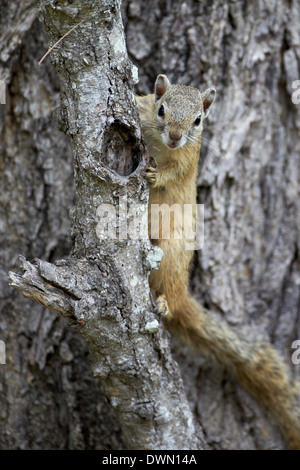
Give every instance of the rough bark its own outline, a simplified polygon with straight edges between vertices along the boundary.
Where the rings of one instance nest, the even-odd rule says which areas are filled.
[[[21,2],[0,2],[1,34],[0,76],[6,86],[6,104],[0,106],[1,117],[0,162],[0,207],[1,213],[0,242],[0,337],[6,347],[6,364],[0,366],[0,449],[78,449],[89,448],[106,449],[123,447],[119,429],[114,415],[101,390],[99,382],[93,380],[88,358],[88,348],[82,338],[59,317],[35,302],[28,300],[8,286],[7,272],[15,267],[19,252],[30,259],[36,256],[51,261],[68,255],[71,247],[69,212],[74,203],[73,169],[71,152],[66,137],[58,130],[52,115],[59,103],[59,82],[50,61],[45,61],[42,66],[38,66],[38,61],[48,47],[37,17],[36,1]]]
[[[54,43],[77,23],[83,21],[73,38],[69,36],[52,51],[51,58],[59,76],[61,99],[59,120],[62,128],[69,137],[74,157],[76,204],[72,212],[73,249],[71,257],[52,264],[37,260],[32,264],[20,257],[22,276],[10,272],[11,285],[21,290],[24,294],[68,318],[87,343],[94,376],[100,378],[103,390],[116,414],[127,446],[131,449],[201,449],[205,445],[200,427],[195,424],[184,391],[177,364],[173,361],[165,332],[159,318],[155,316],[147,278],[150,269],[155,269],[162,255],[161,250],[151,246],[147,236],[136,238],[136,227],[127,235],[125,225],[134,224],[147,227],[147,204],[149,189],[144,177],[146,154],[142,141],[132,86],[136,80],[136,70],[128,60],[120,11],[120,2],[115,0],[101,0],[83,8],[81,2],[73,2],[72,6],[56,1],[40,2],[41,19],[50,42]],[[106,210],[118,211],[115,234],[105,234]]]
[[[296,1],[212,2],[188,0],[184,2],[123,0],[123,11],[129,54],[139,70],[138,92],[149,92],[158,73],[165,72],[173,80],[204,89],[214,84],[219,94],[208,121],[199,178],[199,202],[204,203],[206,236],[203,250],[196,253],[191,285],[196,296],[236,328],[270,339],[290,364],[295,377],[299,376],[299,366],[291,364],[291,342],[300,337],[299,324],[299,107],[291,103],[292,81],[299,79],[300,7]],[[36,21],[33,1],[23,1],[20,5],[1,3],[1,78],[5,77],[7,88],[7,105],[0,105],[1,119],[0,195],[1,201],[1,296],[0,339],[6,341],[7,365],[0,365],[1,403],[0,447],[8,448],[123,448],[122,439],[110,408],[100,394],[99,382],[93,380],[89,367],[87,347],[79,335],[55,314],[16,294],[7,284],[6,274],[15,265],[18,252],[30,259],[36,256],[50,262],[66,256],[70,250],[68,211],[73,204],[71,157],[66,141],[52,121],[52,112],[58,101],[58,84],[48,59],[41,68],[35,65],[47,48]],[[175,343],[175,350],[190,403],[196,417],[203,426],[209,443],[216,449],[255,449],[284,448],[284,442],[268,416],[223,369],[200,358],[193,358],[188,351]]]
[[[299,172],[300,130],[299,107],[292,103],[293,81],[299,79],[300,49],[300,7],[297,1],[277,1],[181,2],[155,1],[150,3],[126,0],[123,3],[128,49],[140,72],[140,93],[148,92],[157,73],[166,73],[174,83],[178,81],[204,90],[211,85],[217,89],[217,98],[206,125],[199,179],[199,202],[205,204],[205,237],[204,248],[196,253],[194,270],[191,284],[197,298],[225,318],[233,327],[271,341],[290,365],[295,379],[300,375],[300,368],[291,362],[292,342],[300,336],[299,243]],[[187,391],[210,442],[217,448],[279,448],[283,445],[281,439],[256,404],[233,382],[226,372],[205,362],[199,367],[199,361],[193,362],[185,358],[180,361]]]

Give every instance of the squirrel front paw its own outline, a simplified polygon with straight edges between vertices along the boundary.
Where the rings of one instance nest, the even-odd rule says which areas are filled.
[[[146,170],[145,176],[149,183],[153,186],[157,181],[157,169],[151,166],[149,166]]]

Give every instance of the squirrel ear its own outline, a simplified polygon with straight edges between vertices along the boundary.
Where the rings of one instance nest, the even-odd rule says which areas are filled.
[[[156,102],[163,96],[167,89],[171,84],[169,80],[166,75],[160,74],[157,78],[155,83],[154,96],[154,101]]]
[[[209,113],[210,107],[213,102],[215,97],[216,91],[214,88],[209,88],[201,94],[203,103],[204,117],[207,117]]]

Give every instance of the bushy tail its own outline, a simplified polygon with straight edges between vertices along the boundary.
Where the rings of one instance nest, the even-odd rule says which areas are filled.
[[[184,299],[182,311],[171,316],[168,323],[171,330],[191,345],[195,349],[216,360],[231,369],[238,378],[241,383],[256,399],[270,410],[277,421],[282,432],[288,439],[290,448],[300,450],[300,410],[299,401],[300,389],[293,385],[287,366],[272,346],[267,343],[256,343],[235,333],[226,323],[215,319],[211,312],[206,310],[191,297]]]

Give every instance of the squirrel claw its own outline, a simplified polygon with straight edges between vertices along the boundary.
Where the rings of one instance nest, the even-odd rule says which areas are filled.
[[[167,301],[165,295],[160,295],[156,300],[158,312],[162,317],[165,317],[170,314]]]
[[[146,173],[145,176],[148,181],[150,184],[154,184],[156,181],[157,169],[151,166],[146,169]]]

